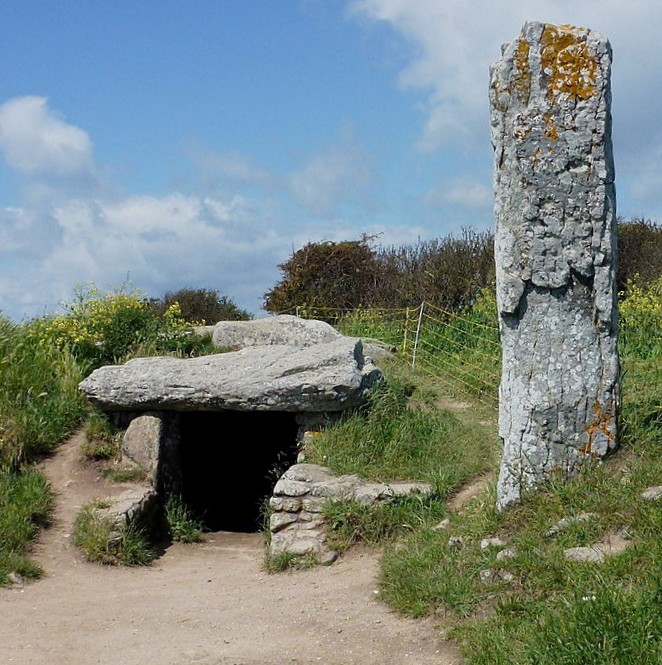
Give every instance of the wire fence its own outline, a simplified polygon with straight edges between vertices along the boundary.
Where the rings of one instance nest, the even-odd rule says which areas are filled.
[[[425,373],[439,382],[450,395],[477,401],[492,410],[498,408],[498,391],[501,363],[501,349],[496,315],[489,312],[470,311],[465,313],[451,312],[424,302],[416,308],[394,309],[361,309],[347,310],[313,307],[298,307],[286,312],[304,318],[325,320],[346,335],[373,338],[395,347],[397,355],[406,361],[415,370]]]

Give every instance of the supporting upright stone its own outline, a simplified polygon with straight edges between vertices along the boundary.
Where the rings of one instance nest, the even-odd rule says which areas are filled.
[[[606,37],[588,29],[531,22],[524,24],[520,37],[502,48],[502,58],[491,67],[490,93],[495,195],[497,296],[503,352],[500,398],[500,434],[505,444],[497,491],[497,506],[500,510],[518,501],[524,489],[535,487],[556,474],[572,475],[586,460],[603,458],[615,446],[619,389],[619,366],[616,347],[616,304],[615,295],[616,229],[614,174],[611,139],[610,94],[611,49]]]

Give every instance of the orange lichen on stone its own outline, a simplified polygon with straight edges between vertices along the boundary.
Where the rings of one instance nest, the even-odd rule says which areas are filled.
[[[548,77],[547,97],[552,102],[560,96],[573,101],[588,99],[596,94],[597,90],[596,86],[599,67],[596,57],[590,53],[584,37],[586,33],[585,29],[566,25],[558,26],[550,24],[546,24],[541,37],[542,46],[541,61],[543,70]]]
[[[544,117],[545,126],[544,127],[544,132],[547,137],[548,138],[553,141],[557,141],[559,137],[558,130],[554,121],[554,117],[551,113],[547,113]]]
[[[530,97],[531,83],[531,74],[528,60],[530,51],[530,44],[523,38],[519,38],[514,57],[514,63],[516,71],[514,86],[517,93],[520,99],[524,104],[528,103]]]
[[[600,403],[596,402],[594,406],[595,419],[585,427],[585,432],[587,436],[587,440],[584,446],[578,450],[580,454],[586,456],[591,455],[598,458],[602,455],[593,450],[594,438],[597,434],[603,434],[611,444],[615,437],[613,425],[614,414],[606,411]]]

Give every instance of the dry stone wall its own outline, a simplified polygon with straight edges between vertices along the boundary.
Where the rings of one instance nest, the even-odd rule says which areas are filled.
[[[500,403],[500,434],[505,444],[496,501],[500,510],[519,500],[522,492],[557,473],[572,474],[587,460],[603,458],[616,444],[619,374],[616,344],[615,266],[616,256],[616,228],[614,174],[611,138],[610,93],[611,48],[605,36],[588,29],[531,22],[525,24],[518,39],[502,47],[502,58],[492,66],[490,74],[491,136],[494,149],[495,247],[498,304],[503,351]]]

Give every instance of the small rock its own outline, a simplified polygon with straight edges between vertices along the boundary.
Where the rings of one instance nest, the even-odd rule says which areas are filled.
[[[584,512],[572,517],[563,518],[550,528],[544,535],[547,538],[554,537],[574,524],[578,524],[592,520],[598,517],[595,513],[586,513]]]
[[[494,569],[487,569],[480,572],[480,580],[485,585],[495,584],[502,581],[507,582],[512,581],[514,578],[513,574],[507,571],[502,571]]]
[[[513,548],[507,548],[497,553],[496,558],[497,561],[501,561],[513,558],[516,556],[516,550]]]
[[[448,542],[448,546],[454,549],[459,549],[464,546],[465,540],[462,536],[451,536]]]
[[[642,491],[641,497],[646,500],[652,500],[650,501],[656,500],[662,497],[662,486],[654,486],[647,488],[643,493]]]
[[[488,537],[481,540],[480,546],[483,551],[491,547],[504,547],[508,543],[500,538],[496,536],[491,536],[493,537]]]
[[[576,562],[599,563],[603,563],[605,559],[604,553],[600,550],[591,546],[585,546],[583,547],[577,547],[565,549],[564,552],[565,558],[570,561]]]
[[[450,520],[449,518],[445,518],[440,522],[436,525],[431,528],[434,530],[444,530],[448,528],[450,524]]]
[[[615,556],[621,553],[631,545],[627,531],[622,530],[618,532],[607,534],[602,540],[586,547],[569,548],[563,551],[567,559],[571,561],[595,563],[603,563],[609,557]]]
[[[26,580],[22,575],[16,572],[10,572],[7,576],[9,583],[16,586],[23,586]]]
[[[320,555],[319,562],[323,565],[328,565],[333,563],[337,560],[339,556],[339,552],[332,550],[328,550]]]

